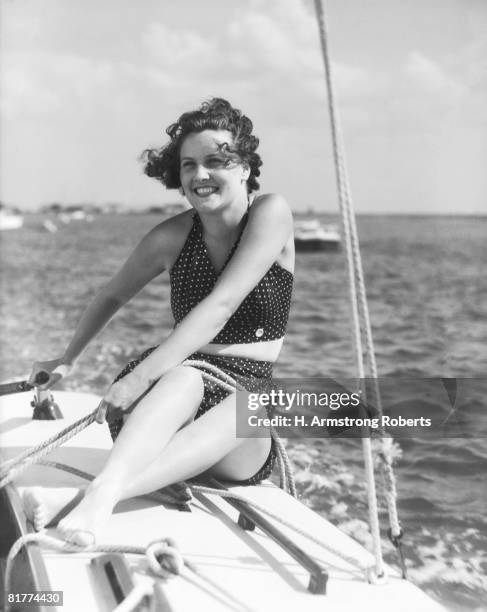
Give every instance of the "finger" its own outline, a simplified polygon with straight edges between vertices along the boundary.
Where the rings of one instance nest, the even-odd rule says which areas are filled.
[[[96,422],[100,424],[104,423],[106,419],[106,416],[109,405],[105,400],[102,400],[99,405],[97,409],[96,416]]]
[[[45,384],[49,381],[50,371],[40,368],[38,369],[34,367],[30,375],[28,380],[29,384],[35,386]]]
[[[41,371],[36,374],[35,379],[35,384],[37,385],[41,385],[46,384],[49,380],[50,376],[49,372],[45,371]]]
[[[63,378],[67,376],[70,370],[69,366],[65,364],[61,364],[55,368],[52,373],[53,375],[58,374],[60,378]]]
[[[46,370],[39,370],[32,373],[29,379],[29,383],[34,386],[40,389],[46,389],[52,384],[51,379],[51,373]]]
[[[45,390],[49,389],[57,383],[63,377],[58,373],[53,372],[49,373],[44,371],[36,375],[34,379],[34,386],[41,390]]]
[[[64,364],[58,366],[51,372],[44,371],[40,372],[36,375],[34,385],[43,390],[46,390],[52,387],[68,374],[70,370],[70,367]]]

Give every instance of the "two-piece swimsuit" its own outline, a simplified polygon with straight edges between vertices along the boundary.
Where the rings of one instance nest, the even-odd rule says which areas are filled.
[[[212,344],[245,344],[279,339],[284,335],[288,319],[293,285],[293,274],[275,262],[255,287],[246,297],[223,328],[212,341]],[[219,276],[232,257],[239,243],[243,228],[221,271],[216,271],[209,256],[203,237],[203,228],[198,214],[194,213],[193,224],[181,251],[170,271],[171,309],[177,326],[194,307],[211,292]],[[272,378],[273,362],[256,360],[240,357],[208,354],[197,352],[189,356],[187,360],[198,360],[219,368],[246,388],[254,382],[268,380]],[[229,391],[204,378],[204,394],[196,415],[195,420],[229,395]],[[272,442],[270,454],[263,466],[254,476],[238,483],[247,485],[256,484],[270,476],[276,460],[275,448]],[[143,352],[138,358],[128,364],[114,380],[117,381],[131,371],[157,347],[152,347]],[[123,424],[123,419],[109,423],[112,439],[116,437]],[[193,366],[205,372],[204,366]],[[245,217],[243,227],[247,223],[248,212]]]

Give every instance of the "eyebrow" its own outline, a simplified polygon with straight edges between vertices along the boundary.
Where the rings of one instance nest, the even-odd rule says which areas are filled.
[[[220,151],[216,151],[205,155],[205,158],[208,158],[217,156],[221,156],[223,155]],[[189,160],[191,161],[195,159],[195,158],[188,156],[184,156],[186,157],[181,157],[180,159],[181,163],[183,161]]]

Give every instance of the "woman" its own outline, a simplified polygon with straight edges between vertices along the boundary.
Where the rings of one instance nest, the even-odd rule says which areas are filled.
[[[220,478],[245,484],[256,483],[270,475],[275,458],[270,438],[238,439],[235,434],[235,395],[203,379],[205,364],[185,366],[185,360],[198,360],[217,367],[241,382],[269,378],[281,348],[288,316],[293,279],[294,251],[290,206],[278,195],[261,195],[250,204],[249,194],[258,188],[260,158],[256,151],[259,141],[252,133],[252,121],[224,100],[217,98],[203,104],[199,110],[183,114],[167,131],[171,142],[161,149],[145,151],[146,173],[162,182],[168,188],[180,188],[193,208],[161,223],[144,237],[120,271],[96,297],[84,314],[63,358],[34,364],[31,380],[41,371],[49,372],[49,387],[67,372],[91,339],[104,327],[117,310],[155,277],[168,269],[171,283],[171,306],[176,324],[171,334],[157,348],[149,349],[122,371],[103,398],[102,409],[106,410],[115,444],[100,475],[75,499],[83,498],[57,526],[65,539],[84,545],[92,542],[120,500],[147,493],[208,471]],[[24,493],[26,510],[38,530],[48,523],[68,501],[72,503],[77,491],[36,489]],[[123,410],[123,419],[114,417]]]

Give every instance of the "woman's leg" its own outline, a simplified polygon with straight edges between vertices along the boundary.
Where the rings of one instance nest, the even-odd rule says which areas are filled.
[[[268,457],[271,445],[270,438],[236,438],[236,427],[235,395],[232,394],[199,418],[178,431],[156,459],[142,472],[124,486],[122,494],[123,499],[142,495],[182,480],[190,478],[209,470],[216,476],[225,479],[238,481],[251,477],[260,469]]]
[[[84,498],[59,524],[60,529],[68,539],[74,539],[84,544],[93,537],[83,537],[83,531],[87,534],[96,533],[109,517],[115,505],[121,498],[125,486],[154,461],[171,439],[176,431],[192,420],[201,402],[203,394],[203,384],[200,372],[193,368],[180,366],[176,368],[163,377],[139,403],[130,415],[115,442],[104,468],[94,481],[87,487]]]
[[[235,393],[229,396],[195,421],[193,419],[203,395],[203,385],[200,372],[192,368],[179,367],[162,379],[137,406],[120,433],[104,469],[88,488],[82,501],[60,522],[58,527],[67,539],[83,544],[90,543],[108,519],[118,501],[127,498],[151,492],[167,485],[195,476],[212,468],[221,477],[237,480],[244,479],[256,474],[269,454],[270,440],[262,439],[240,439],[236,437],[236,422]]]
[[[195,421],[191,422],[201,400],[203,389],[200,372],[191,368],[182,367],[176,369],[161,380],[141,402],[130,416],[116,441],[106,465],[100,474],[88,488],[82,502],[58,524],[66,538],[87,545],[109,517],[118,501],[153,491],[173,483],[199,474],[211,468],[214,475],[233,480],[241,480],[253,475],[258,471],[268,456],[270,445],[269,439],[236,439],[235,396],[231,395]],[[75,495],[76,489],[60,492],[59,501],[50,492],[42,499],[37,496],[30,503],[33,517],[41,517],[36,528],[42,527]]]

